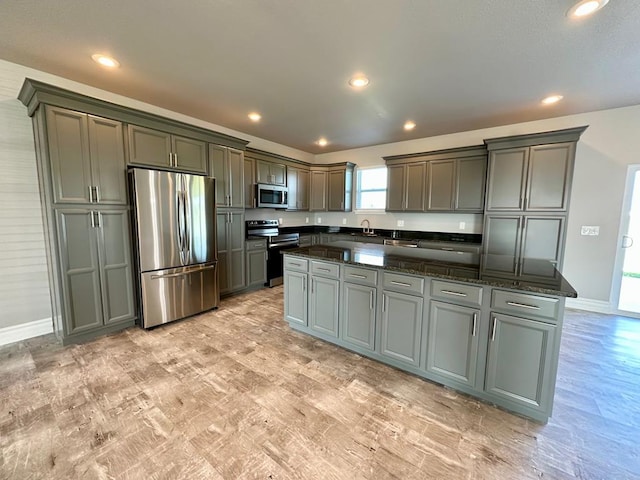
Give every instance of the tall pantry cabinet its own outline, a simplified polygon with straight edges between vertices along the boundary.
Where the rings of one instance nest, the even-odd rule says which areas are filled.
[[[486,273],[494,272],[501,275],[525,275],[529,277],[547,277],[549,272],[538,272],[526,259],[547,259],[560,270],[562,266],[571,183],[573,172],[576,144],[586,126],[557,131],[484,140],[489,154],[488,172],[484,222],[484,261],[483,268]]]

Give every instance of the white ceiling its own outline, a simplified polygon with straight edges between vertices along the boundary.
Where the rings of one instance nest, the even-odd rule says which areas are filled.
[[[593,17],[575,21],[564,15],[574,2],[568,0],[32,0],[7,0],[0,2],[0,58],[91,85],[311,153],[321,153],[596,110],[640,104],[640,0],[613,0]],[[118,71],[105,71],[89,58],[96,52],[112,54],[122,63]],[[364,71],[372,81],[364,91],[354,91],[346,84],[351,74]],[[564,100],[556,106],[541,107],[540,100],[551,92],[564,95]],[[259,124],[250,123],[246,114],[256,109],[264,116]],[[410,118],[418,124],[413,132],[405,132],[401,125]],[[322,135],[331,143],[323,149],[313,143]]]

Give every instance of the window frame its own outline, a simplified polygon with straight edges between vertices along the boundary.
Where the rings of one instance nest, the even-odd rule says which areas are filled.
[[[388,169],[386,165],[371,165],[373,166],[361,167],[356,167],[355,176],[354,213],[373,214],[385,214],[388,187],[387,183],[383,189],[373,189],[361,190],[361,172],[369,170],[380,170],[384,169],[388,176]],[[384,191],[385,195],[385,202],[383,208],[362,208],[358,206],[360,202],[360,195],[362,191],[367,192],[379,192]]]

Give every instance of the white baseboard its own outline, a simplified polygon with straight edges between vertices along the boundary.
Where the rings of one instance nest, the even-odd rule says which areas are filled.
[[[615,314],[617,309],[613,307],[610,302],[604,301],[595,300],[579,298],[575,299],[568,298],[566,301],[566,307],[580,310],[584,310],[598,313],[611,314]]]
[[[51,318],[47,318],[38,320],[23,324],[1,328],[0,329],[0,346],[16,342],[30,338],[51,333],[53,333],[53,326]]]

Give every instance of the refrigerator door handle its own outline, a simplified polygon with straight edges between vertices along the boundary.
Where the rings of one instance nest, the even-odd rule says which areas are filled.
[[[162,279],[173,278],[185,276],[203,271],[214,269],[217,267],[217,261],[209,265],[188,269],[177,273],[167,274],[151,275],[151,280]]]

